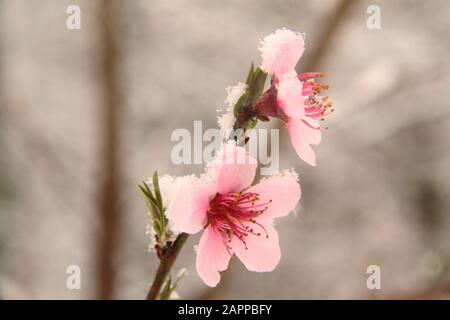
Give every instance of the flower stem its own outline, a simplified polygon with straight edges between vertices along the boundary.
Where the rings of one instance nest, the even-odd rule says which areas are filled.
[[[156,248],[160,259],[160,263],[156,271],[155,275],[154,280],[150,288],[146,298],[148,300],[154,300],[158,299],[161,289],[168,275],[169,275],[175,261],[180,251],[187,239],[189,235],[186,233],[182,233],[178,235],[173,244],[168,243],[162,248]],[[233,129],[235,130],[242,129],[246,128],[251,118],[246,118],[239,122],[237,118]],[[272,99],[272,94],[266,94],[260,99]],[[247,107],[247,112],[251,112],[254,107],[252,104]],[[237,141],[234,136],[229,136],[228,141],[233,139]],[[247,143],[247,139],[244,137],[243,143],[246,144]],[[264,83],[265,81],[265,75],[264,77]]]
[[[177,257],[181,249],[188,238],[189,234],[185,233],[180,233],[171,246],[169,243],[164,247],[159,266],[155,274],[154,280],[147,295],[147,300],[156,300],[160,292],[166,278],[170,272]]]

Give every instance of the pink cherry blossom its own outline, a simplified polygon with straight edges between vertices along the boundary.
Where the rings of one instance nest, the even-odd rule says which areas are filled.
[[[302,55],[304,50],[304,35],[289,30],[285,28],[279,29],[265,37],[262,41],[259,49],[262,55],[262,59],[261,69],[267,73],[275,76],[279,78],[295,69],[296,64]]]
[[[271,111],[265,115],[278,117],[287,125],[293,146],[300,158],[311,165],[316,166],[316,157],[311,145],[319,144],[321,140],[321,131],[319,121],[333,111],[332,104],[329,98],[317,95],[329,86],[315,82],[315,78],[324,77],[323,73],[310,72],[298,75],[294,69],[304,50],[304,35],[282,28],[264,38],[259,48],[262,54],[261,69],[272,76],[272,87],[276,90],[268,90],[265,94],[275,96],[271,99],[264,99],[260,101],[275,103],[279,111],[275,112]],[[272,110],[266,106],[260,106],[261,110]]]
[[[215,287],[220,280],[220,271],[227,269],[230,258],[234,253],[250,271],[267,272],[274,270],[280,260],[281,254],[278,235],[273,225],[273,219],[286,215],[293,210],[300,198],[301,193],[295,172],[287,172],[283,174],[266,178],[256,185],[251,185],[256,173],[257,163],[242,147],[237,146],[232,142],[223,145],[216,159],[207,166],[206,173],[195,182],[180,189],[171,201],[168,207],[167,214],[173,224],[173,228],[178,231],[193,234],[203,230],[197,249],[196,267],[199,277],[209,286]]]

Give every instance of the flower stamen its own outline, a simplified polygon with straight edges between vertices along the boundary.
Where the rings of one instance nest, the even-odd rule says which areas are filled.
[[[207,212],[208,218],[208,222],[215,231],[220,234],[227,250],[231,255],[231,247],[230,245],[232,236],[234,236],[242,242],[247,250],[246,237],[251,234],[257,236],[261,236],[261,233],[254,229],[250,224],[254,224],[264,232],[267,238],[269,237],[267,232],[263,225],[254,220],[263,214],[267,209],[272,200],[265,202],[261,202],[260,194],[249,192],[244,191],[235,193],[223,194],[217,193],[211,202]]]
[[[320,96],[319,94],[324,90],[329,89],[329,85],[316,82],[314,78],[322,77],[326,76],[324,73],[316,72],[309,72],[307,73],[303,73],[297,76],[302,82],[303,86],[302,90],[302,94],[305,98],[305,115],[311,119],[324,121],[327,116],[334,112],[334,107],[332,101],[326,96]],[[320,129],[319,127],[314,129]],[[308,121],[303,121],[306,123]]]

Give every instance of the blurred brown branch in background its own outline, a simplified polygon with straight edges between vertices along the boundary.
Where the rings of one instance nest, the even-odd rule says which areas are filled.
[[[119,222],[120,217],[119,194],[119,182],[121,175],[119,155],[118,120],[119,98],[117,80],[117,47],[114,30],[114,24],[117,17],[117,2],[102,0],[100,8],[101,19],[100,30],[101,51],[100,55],[101,63],[101,76],[103,101],[100,120],[103,133],[101,140],[100,168],[101,168],[99,191],[100,197],[98,210],[101,229],[98,242],[98,299],[110,299],[114,297],[114,286],[116,275],[114,264],[114,259],[119,236]]]
[[[317,44],[313,49],[311,54],[304,58],[305,60],[304,62],[299,64],[305,72],[312,71],[317,71],[314,69],[318,68],[329,52],[329,47],[330,48],[335,38],[339,33],[340,28],[342,24],[345,20],[346,16],[351,10],[356,1],[352,0],[341,0],[336,6],[336,7],[327,20],[326,18],[327,23],[325,23],[321,31],[320,36],[316,42]]]

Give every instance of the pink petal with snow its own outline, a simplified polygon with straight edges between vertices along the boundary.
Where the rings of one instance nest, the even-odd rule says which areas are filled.
[[[227,250],[220,235],[216,233],[212,227],[208,226],[203,233],[198,246],[196,264],[197,272],[200,277],[208,286],[213,287],[217,285],[221,278],[219,272],[227,269],[231,255]]]
[[[280,261],[281,255],[281,251],[279,245],[279,241],[278,234],[274,227],[268,223],[262,224],[266,230],[269,237],[267,239],[264,232],[261,232],[261,236],[250,234],[245,238],[247,249],[246,249],[244,244],[238,239],[235,236],[232,241],[232,245],[234,252],[246,267],[249,271],[264,272],[269,272],[274,270]],[[259,221],[257,222],[261,223],[263,222]]]
[[[261,69],[266,72],[279,78],[284,74],[294,70],[297,63],[304,51],[304,39],[302,34],[296,33],[284,28],[283,29],[279,29],[264,38],[261,43],[260,49],[262,57]]]
[[[257,161],[246,152],[245,148],[236,146],[234,143],[226,143],[219,153],[217,159],[212,162],[210,170],[215,178],[219,193],[224,194],[241,191],[251,185],[255,175],[257,166]]]
[[[191,234],[197,233],[199,231],[207,224],[207,208],[208,210],[210,200],[217,194],[217,187],[213,184],[195,184],[181,187],[172,200],[167,211],[168,218],[172,221],[173,227],[176,231],[185,232]]]
[[[295,177],[288,176],[275,176],[265,179],[248,189],[248,192],[258,193],[260,198],[259,203],[268,203],[266,212],[265,210],[262,216],[259,218],[266,221],[270,221],[275,218],[285,216],[295,208],[301,197],[301,191],[300,186]]]

